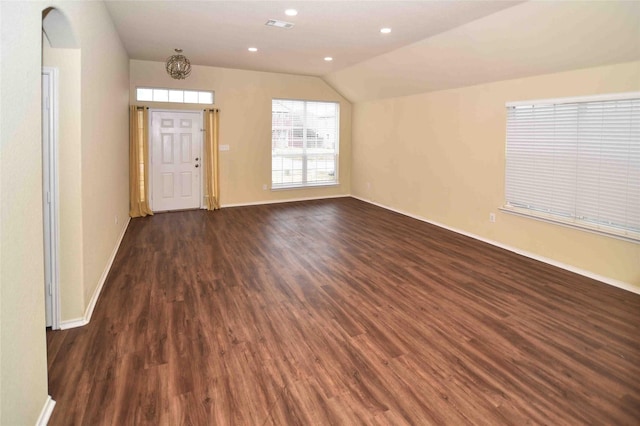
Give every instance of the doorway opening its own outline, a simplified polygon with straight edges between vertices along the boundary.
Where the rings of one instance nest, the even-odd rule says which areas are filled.
[[[62,252],[61,245],[68,244],[67,235],[61,231],[61,202],[67,204],[69,191],[65,188],[66,198],[61,196],[62,183],[61,170],[70,170],[68,159],[72,149],[80,152],[78,147],[71,148],[69,140],[79,141],[79,114],[75,109],[79,103],[79,89],[80,51],[68,20],[62,12],[54,8],[47,8],[42,11],[42,46],[41,50],[42,68],[42,178],[43,231],[45,278],[43,285],[45,296],[45,310],[46,326],[55,329],[61,328],[62,307],[61,300],[61,278],[64,274],[64,269],[61,265]],[[71,95],[68,81],[73,81],[74,87]],[[73,105],[73,112],[69,110],[69,105]]]
[[[57,69],[48,67],[42,67],[42,124],[43,208],[44,254],[45,278],[45,310],[46,326],[55,329],[59,329],[59,293],[58,289],[59,277],[59,229],[58,208],[59,202],[58,191],[57,120],[57,90],[58,86]]]

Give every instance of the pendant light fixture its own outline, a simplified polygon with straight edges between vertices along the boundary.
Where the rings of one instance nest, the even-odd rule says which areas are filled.
[[[189,76],[191,70],[191,66],[190,62],[182,53],[183,49],[174,49],[176,53],[167,59],[166,66],[166,70],[169,75],[174,79],[184,79]]]

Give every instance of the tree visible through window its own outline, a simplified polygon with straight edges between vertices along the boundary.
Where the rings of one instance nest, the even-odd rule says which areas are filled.
[[[339,103],[326,102],[274,99],[272,103],[272,189],[333,184],[338,183],[339,123]]]

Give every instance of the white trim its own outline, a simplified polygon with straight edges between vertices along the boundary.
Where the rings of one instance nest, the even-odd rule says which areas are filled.
[[[69,320],[64,320],[60,322],[60,330],[66,330],[68,329],[80,327],[88,324],[88,320],[87,320],[83,317],[79,317],[81,318],[77,318]]]
[[[178,109],[156,108],[149,107],[145,106],[149,111],[149,120],[151,117],[151,112],[158,112],[181,113],[194,113],[196,112],[203,113],[205,109],[212,109],[210,108],[202,108]],[[138,107],[143,107],[143,105],[138,105]]]
[[[48,395],[38,418],[36,422],[36,426],[46,426],[48,423],[53,412],[56,403],[50,395]]]
[[[87,323],[90,321],[92,314],[102,289],[105,283],[120,246],[129,224],[131,218],[127,216],[127,220],[122,229],[121,233],[109,258],[101,276],[97,286],[90,300],[89,304],[86,309],[84,317]]]
[[[112,266],[121,243],[128,227],[131,218],[128,217],[114,248],[110,256],[96,288],[85,311],[84,317],[70,320],[62,321],[60,327],[62,330],[83,326],[89,323],[94,309],[102,290]]]
[[[51,268],[51,281],[50,285],[51,301],[51,328],[55,330],[60,328],[61,304],[60,300],[59,281],[60,283],[59,271],[60,267],[59,256],[60,227],[59,222],[59,176],[58,169],[59,165],[58,154],[58,128],[59,114],[58,91],[59,73],[57,68],[51,67],[42,67],[41,75],[46,75],[50,78],[49,91],[49,125],[48,160],[49,188],[42,188],[46,191],[50,192],[51,201],[48,208],[51,222],[53,229],[51,229],[45,224],[44,231],[49,233],[51,241],[49,245]]]
[[[200,138],[200,142],[199,144],[200,150],[198,158],[199,158],[200,174],[200,209],[206,209],[206,204],[204,200],[204,194],[206,182],[205,183],[206,175],[206,163],[204,160],[204,154],[205,132],[205,125],[204,121],[205,119],[204,110],[200,110],[200,130],[199,134]]]
[[[640,98],[640,92],[623,92],[621,93],[605,94],[584,96],[561,98],[540,99],[536,100],[514,101],[505,103],[506,107],[524,106],[528,105],[547,104],[560,104],[584,102],[589,102],[613,100],[635,99]]]
[[[518,254],[568,271],[572,272],[630,292],[640,294],[640,287],[604,276],[545,257],[492,240],[452,227],[400,210],[375,202],[357,196],[351,195],[351,197],[370,204],[428,223],[453,232],[469,237]]]
[[[328,183],[310,184],[304,185],[273,187],[270,190],[274,192],[283,191],[297,190],[304,189],[321,188],[334,187],[339,187],[341,182],[336,182],[334,183]]]
[[[343,195],[321,196],[317,197],[297,198],[292,199],[272,200],[243,203],[227,204],[222,204],[221,208],[239,207],[260,205],[273,204],[285,203],[303,201],[307,201],[338,198],[352,197],[348,194],[341,194]]]
[[[609,227],[602,225],[590,225],[587,223],[565,219],[560,216],[550,214],[546,214],[542,212],[506,205],[497,209],[506,213],[554,224],[561,226],[579,230],[613,238],[637,244],[640,244],[640,233],[636,232]]]

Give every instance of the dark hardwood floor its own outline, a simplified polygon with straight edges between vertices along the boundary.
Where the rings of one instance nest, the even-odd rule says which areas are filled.
[[[135,424],[176,425],[472,424],[477,425],[576,424],[638,425],[640,421],[640,300],[639,296],[376,207],[350,198],[227,209],[214,212],[196,211],[160,214],[131,221],[90,323],[83,328],[48,332],[50,394],[57,402],[50,424],[121,425]]]

